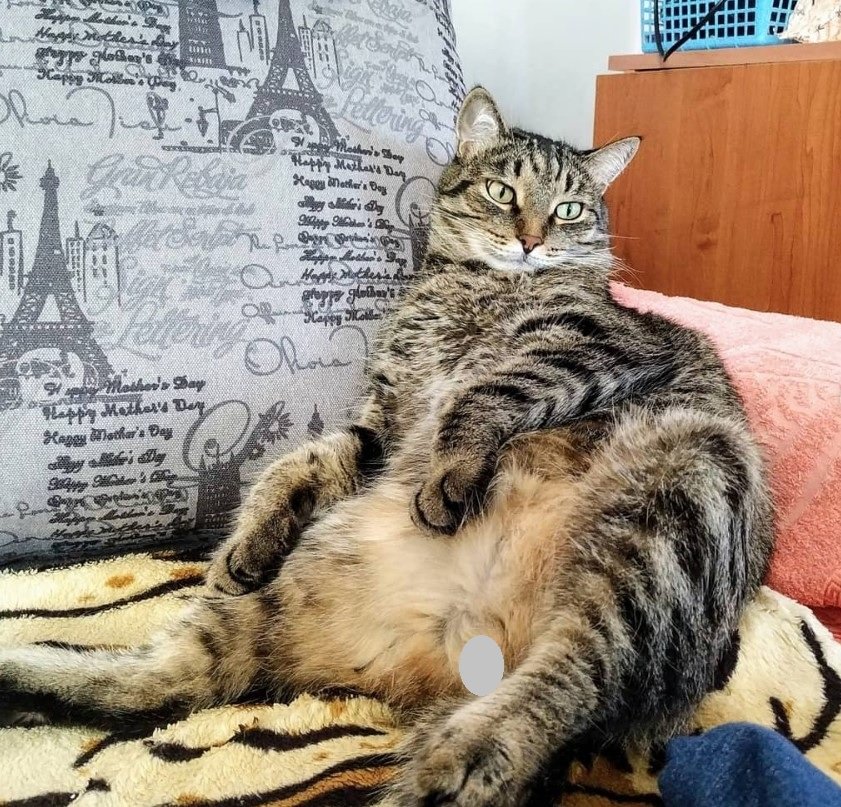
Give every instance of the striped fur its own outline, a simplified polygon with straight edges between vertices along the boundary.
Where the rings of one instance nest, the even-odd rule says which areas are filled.
[[[637,150],[633,138],[590,153],[506,127],[488,94],[479,88],[467,97],[459,119],[459,154],[441,180],[425,268],[380,333],[371,363],[369,397],[350,429],[312,443],[275,463],[252,491],[233,534],[215,559],[209,589],[165,635],[142,652],[78,651],[53,647],[0,650],[0,690],[70,709],[125,714],[224,703],[259,685],[275,697],[333,685],[383,697],[417,723],[394,796],[398,804],[509,805],[540,803],[548,786],[545,774],[571,744],[660,739],[681,725],[714,682],[717,665],[728,653],[742,611],[761,583],[771,548],[772,520],[761,456],[747,429],[745,415],[715,352],[702,336],[656,317],[622,309],[609,296],[610,259],[602,193]],[[482,699],[467,698],[458,676],[458,655],[469,637],[491,635],[504,651],[507,676],[495,693]],[[575,222],[555,214],[582,206]]]

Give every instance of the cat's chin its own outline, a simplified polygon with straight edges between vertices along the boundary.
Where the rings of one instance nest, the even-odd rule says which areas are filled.
[[[533,273],[545,267],[540,263],[525,256],[518,258],[508,258],[497,256],[482,256],[479,260],[493,270],[514,273]]]

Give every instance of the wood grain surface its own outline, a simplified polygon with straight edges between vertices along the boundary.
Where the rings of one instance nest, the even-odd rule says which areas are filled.
[[[638,157],[609,193],[616,252],[635,272],[627,277],[633,284],[673,294],[715,300],[733,305],[841,321],[841,59],[612,74],[598,77],[595,140],[599,145],[621,136],[639,134],[645,138]]]
[[[612,55],[608,61],[608,69],[612,71],[626,71],[672,69],[789,61],[807,61],[841,59],[841,41],[803,44],[788,43],[766,46],[677,51],[664,63],[658,53]]]

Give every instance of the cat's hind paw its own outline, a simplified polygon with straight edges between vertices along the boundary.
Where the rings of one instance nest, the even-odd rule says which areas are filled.
[[[420,738],[404,771],[397,792],[397,803],[402,807],[518,807],[525,804],[528,795],[523,776],[523,763],[516,743],[507,743],[504,734],[497,733],[494,726],[484,720],[468,719],[457,713],[443,724],[428,731]]]

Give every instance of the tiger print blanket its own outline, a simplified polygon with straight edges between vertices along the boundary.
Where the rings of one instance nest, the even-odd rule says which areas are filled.
[[[167,805],[311,807],[371,805],[396,770],[395,750],[402,730],[386,706],[366,698],[302,696],[290,704],[230,706],[206,710],[174,724],[109,734],[82,728],[19,728],[0,730],[0,804],[6,807],[53,807],[73,803],[79,807]],[[808,610],[765,588],[742,620],[737,652],[721,672],[717,690],[706,699],[696,715],[696,729],[702,730],[730,721],[751,721],[777,729],[833,779],[841,780],[841,648]],[[138,645],[180,608],[183,600],[202,585],[205,562],[160,555],[136,555],[38,572],[0,572],[0,644],[59,641],[83,646]],[[599,807],[661,804],[655,783],[661,756],[618,752],[601,757],[578,759],[572,769],[563,807]]]

